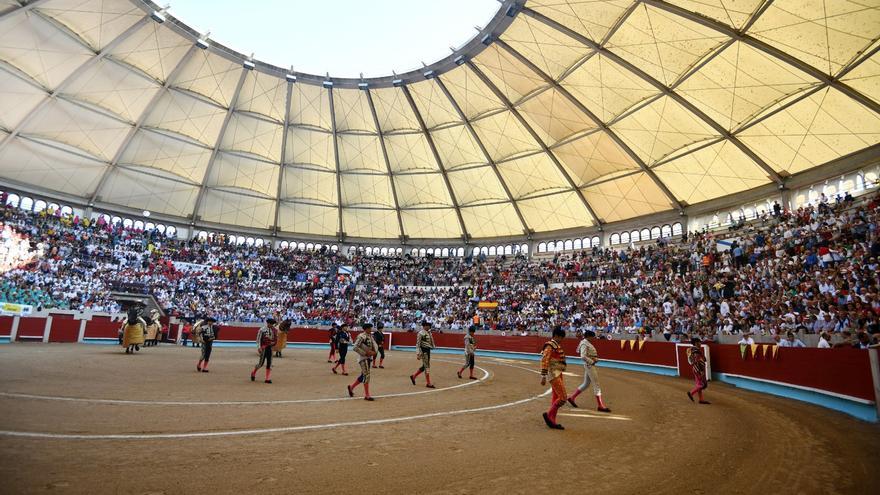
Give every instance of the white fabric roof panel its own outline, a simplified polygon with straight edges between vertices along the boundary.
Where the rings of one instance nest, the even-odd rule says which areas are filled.
[[[13,129],[29,114],[34,110],[38,104],[47,97],[46,93],[41,89],[16,76],[11,72],[0,68],[0,86],[4,89],[0,94],[0,107],[2,111],[0,115],[0,128]]]
[[[326,171],[287,167],[284,172],[282,186],[282,199],[289,199],[319,203],[330,206],[337,204],[337,197],[336,174]]]
[[[68,36],[38,14],[30,12],[19,15],[10,16],[0,20],[0,60],[20,70],[48,89],[54,89],[79,67],[95,55],[92,51]]]
[[[288,131],[288,138],[285,153],[285,163],[305,165],[335,170],[335,163],[333,147],[333,136],[328,132],[294,127],[290,127]]]
[[[396,210],[392,209],[365,209],[343,208],[342,213],[342,221],[346,234],[351,236],[369,238],[398,238],[401,234]]]
[[[116,153],[130,129],[130,125],[99,113],[87,110],[71,102],[56,97],[35,113],[33,119],[23,127],[22,134],[54,140],[77,148],[98,158],[109,162]]]
[[[310,235],[335,236],[338,231],[338,208],[298,203],[282,203],[280,206],[278,228],[283,231]]]
[[[190,41],[171,30],[167,29],[156,23],[147,23],[130,36],[120,42],[113,50],[110,57],[137,68],[162,83],[166,81],[173,70],[183,58],[192,45]]]
[[[0,176],[25,184],[35,184],[50,191],[56,191],[75,195],[88,196],[94,191],[101,176],[108,166],[104,163],[43,144],[37,143],[19,137],[13,139],[0,153]]]
[[[197,98],[177,91],[165,91],[161,95],[155,105],[148,110],[148,117],[145,122],[145,126],[168,130],[190,138],[212,148],[219,136],[227,111]]]
[[[199,213],[202,221],[223,224],[228,224],[265,229],[271,228],[274,223],[274,218],[276,202],[274,200],[216,190],[208,190],[205,194]]]
[[[211,154],[211,149],[160,132],[148,130],[140,130],[132,139],[121,155],[119,163],[124,163],[140,165],[172,173],[184,180],[197,184],[204,176]]]
[[[465,125],[443,127],[430,132],[438,151],[442,163],[447,170],[486,163],[486,158],[480,150],[479,145],[472,134]]]
[[[399,206],[403,208],[412,207],[425,207],[452,206],[450,195],[442,177],[440,173],[431,173],[427,174],[417,174],[395,175],[394,178]]]
[[[341,183],[342,203],[345,206],[386,207],[390,208],[394,206],[391,191],[391,184],[387,175],[373,174],[340,174]]]
[[[274,198],[277,192],[279,169],[277,164],[269,163],[227,153],[221,151],[217,156],[206,180],[205,184],[210,187],[242,190],[251,194],[256,194]]]
[[[455,209],[449,208],[433,208],[431,209],[410,209],[401,211],[401,219],[405,230],[411,238],[421,238],[432,239],[437,238],[460,239],[462,234]]]
[[[95,51],[100,51],[118,36],[146,15],[145,12],[126,0],[53,0],[40,8],[39,12],[53,19],[68,28],[85,42]]]
[[[120,64],[104,59],[91,67],[71,81],[62,91],[65,95],[100,107],[129,122],[135,122],[146,109],[155,95],[161,88],[156,82],[128,69]]]
[[[465,206],[490,202],[495,203],[507,200],[507,196],[502,185],[493,169],[489,166],[483,166],[450,171],[448,175],[450,183],[459,205]]]
[[[110,173],[98,199],[103,202],[115,204],[126,204],[132,207],[152,212],[178,216],[185,216],[192,213],[199,190],[197,186],[167,179],[151,174],[140,173],[132,170],[118,167]]]
[[[283,133],[283,125],[239,114],[233,114],[228,124],[226,131],[221,138],[220,148],[226,150],[239,151],[252,154],[267,160],[278,163],[280,159]]]
[[[325,237],[399,238],[477,239],[595,227],[590,208],[602,222],[614,222],[735,195],[813,169],[880,144],[880,4],[853,1],[743,0],[528,0],[486,45],[463,54],[463,63],[425,78],[406,76],[405,89],[371,82],[366,91],[344,83],[323,88],[312,76],[286,81],[282,69],[244,68],[244,58],[212,43],[208,50],[196,48],[192,32],[150,19],[150,5],[140,0],[45,0],[22,11],[18,3],[0,0],[0,169],[0,181],[95,199],[106,207],[141,208],[207,223]]]

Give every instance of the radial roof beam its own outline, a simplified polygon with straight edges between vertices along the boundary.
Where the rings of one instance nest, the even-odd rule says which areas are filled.
[[[4,13],[0,15],[0,20],[5,20],[3,19],[9,18],[15,15],[21,14],[31,10],[36,7],[46,2],[48,0],[33,0],[19,7]]]
[[[471,123],[467,118],[462,109],[446,86],[442,81],[440,77],[436,77],[435,82],[447,98],[463,122],[472,137],[477,144],[486,161],[491,167],[515,211],[522,225],[523,230],[527,237],[532,233],[520,209],[518,204],[514,198],[506,181],[499,171],[497,164],[492,158],[484,144],[479,136],[475,131]]]
[[[290,106],[292,98],[293,82],[288,80],[287,85],[285,104],[285,113],[283,125],[283,130],[281,152],[279,163],[279,172],[276,199],[276,209],[274,219],[273,233],[277,235],[279,231],[279,225],[282,189],[285,172],[285,159],[288,140],[288,135],[290,116]]]
[[[87,60],[73,71],[52,90],[48,93],[47,98],[45,98],[38,104],[23,118],[12,132],[8,134],[0,143],[0,153],[17,136],[21,133],[35,116],[61,93],[70,83],[74,81],[87,70],[102,60],[114,49],[127,38],[138,30],[145,24],[151,20],[150,16],[145,16],[121,33],[92,57]]]
[[[592,218],[594,225],[600,228],[603,223],[595,212],[583,193],[565,168],[533,128],[520,113],[512,103],[500,89],[471,61],[466,61],[467,66],[474,72],[483,83],[487,85],[496,96],[516,118],[540,147],[543,152],[550,158],[560,173],[565,179],[572,191],[576,193]]]
[[[651,0],[640,0],[644,3],[680,16],[743,42],[777,59],[806,73],[820,81],[824,84],[840,91],[861,103],[876,113],[880,113],[880,104],[874,101],[860,92],[839,80],[841,75],[831,76],[812,66],[781,50],[718,21],[713,20],[682,8],[663,1]],[[747,29],[769,5],[769,2],[760,8],[752,18],[747,26]]]
[[[727,139],[755,162],[773,181],[782,186],[784,182],[778,173],[727,129],[702,111],[693,104],[672,89],[646,73],[625,59],[601,45],[541,14],[526,8],[522,12],[558,30],[607,57],[626,69],[674,100],[712,128],[720,135]],[[551,78],[552,83],[561,88],[559,84]]]
[[[392,171],[389,160],[385,142],[384,134],[379,123],[377,112],[369,89],[364,89],[376,129],[384,161],[388,174],[400,232],[400,241],[404,243],[407,239],[402,220],[402,216],[395,184]]]
[[[470,241],[470,236],[466,228],[460,208],[448,177],[448,174],[443,164],[432,137],[428,131],[426,124],[408,88],[404,84],[401,88],[415,116],[426,139],[433,156],[440,171],[454,207],[460,226],[463,239],[466,243]]]
[[[170,87],[176,80],[183,68],[198,48],[194,43],[169,74],[161,88],[151,99],[149,103],[142,112],[135,124],[129,131],[110,163],[103,173],[94,191],[90,197],[89,204],[94,204],[110,175],[113,170],[118,166],[128,147],[137,133],[145,124],[162,95],[168,91]]]
[[[200,209],[208,188],[207,182],[214,167],[220,152],[220,147],[236,106],[249,69],[242,67],[240,77],[235,88],[234,92],[216,140],[203,177],[200,183],[200,188],[195,203],[190,222],[195,223]]]
[[[338,222],[337,237],[340,242],[343,242],[345,235],[343,221],[342,200],[341,171],[339,150],[337,124],[335,114],[335,107],[333,95],[333,88],[331,84],[327,86],[328,92],[333,147],[334,159],[336,174],[337,196]]]

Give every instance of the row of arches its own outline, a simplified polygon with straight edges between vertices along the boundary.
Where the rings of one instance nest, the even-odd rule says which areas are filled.
[[[683,227],[680,221],[672,224],[667,224],[660,226],[654,226],[650,228],[644,228],[628,232],[614,233],[610,235],[609,242],[612,245],[618,245],[642,242],[651,240],[666,239],[683,235]]]
[[[167,225],[139,219],[135,219],[122,217],[105,213],[95,213],[94,219],[102,218],[107,223],[116,226],[121,224],[124,228],[139,231],[147,231],[154,230],[168,237],[176,238],[178,233],[177,228],[173,225]]]
[[[537,252],[540,253],[554,252],[576,250],[589,249],[595,247],[601,247],[601,240],[599,236],[594,236],[592,237],[588,237],[573,239],[544,242],[539,243],[537,247]]]
[[[476,247],[472,248],[471,252],[472,256],[477,256],[481,255],[488,256],[500,256],[504,255],[507,256],[523,254],[524,255],[529,253],[529,246],[526,244],[518,244],[516,245],[486,246]]]
[[[6,199],[6,205],[18,208],[25,211],[37,213],[45,210],[49,210],[53,213],[60,210],[61,215],[69,215],[73,214],[73,208],[68,205],[59,205],[58,203],[50,202],[40,199],[36,199],[26,196],[21,196],[14,193],[9,193]]]

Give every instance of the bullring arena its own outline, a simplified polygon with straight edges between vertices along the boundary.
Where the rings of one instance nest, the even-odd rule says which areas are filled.
[[[880,485],[880,0],[172,0],[0,0],[0,494],[191,494],[878,494]]]
[[[540,418],[550,390],[540,386],[537,362],[511,354],[488,352],[478,357],[475,381],[457,379],[462,354],[436,354],[432,370],[437,389],[414,388],[406,376],[418,365],[413,352],[405,350],[413,334],[392,334],[402,350],[389,351],[384,368],[373,371],[373,403],[346,396],[347,377],[329,374],[326,345],[293,343],[276,362],[272,386],[246,379],[255,357],[253,346],[217,346],[210,375],[192,370],[198,349],[167,345],[146,349],[129,359],[116,345],[56,344],[11,344],[0,347],[0,372],[4,378],[0,399],[0,469],[6,493],[68,492],[163,493],[264,492],[349,493],[355,480],[367,491],[391,493],[532,493],[583,484],[596,493],[873,493],[879,486],[874,461],[880,449],[878,426],[822,407],[719,384],[710,386],[712,406],[695,405],[684,396],[689,384],[682,378],[613,368],[661,359],[673,344],[649,342],[634,350],[620,348],[617,341],[598,344],[605,353],[621,359],[601,369],[602,383],[612,414],[599,413],[589,406],[563,408],[559,417],[565,432],[548,431]],[[803,358],[792,353],[818,351],[782,349],[777,359],[742,361],[757,374],[778,372],[788,364],[808,368]],[[486,347],[526,349],[540,339],[524,337],[482,337]],[[322,339],[324,331],[292,330],[291,341]],[[807,374],[850,373],[839,362]],[[580,367],[570,365],[569,387],[579,382]],[[460,336],[436,335],[438,343],[458,341]],[[562,481],[547,476],[558,469]]]

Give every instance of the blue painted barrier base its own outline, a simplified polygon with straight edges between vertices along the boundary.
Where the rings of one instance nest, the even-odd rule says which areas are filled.
[[[757,380],[739,376],[734,376],[724,373],[713,373],[713,380],[748,390],[787,398],[810,403],[844,413],[869,422],[878,422],[877,410],[874,404],[867,404],[819,392],[789,386],[776,382]]]

